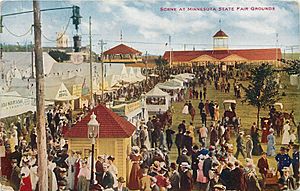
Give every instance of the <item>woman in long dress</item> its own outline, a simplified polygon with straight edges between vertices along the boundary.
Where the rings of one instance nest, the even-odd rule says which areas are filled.
[[[270,156],[275,156],[276,152],[275,154],[275,141],[274,130],[272,128],[268,131],[270,131],[270,133],[267,137],[268,142],[267,145],[267,155]]]
[[[131,170],[129,178],[128,187],[131,190],[139,190],[140,174],[140,162],[142,159],[142,158],[139,152],[139,148],[138,147],[134,147],[132,152],[129,156],[130,160],[131,160],[132,164]]]
[[[54,160],[53,156],[49,156],[48,159],[48,171],[49,169],[48,173],[49,172],[53,175],[49,177],[53,177],[52,178],[51,182],[50,180],[51,184],[52,185],[48,185],[49,187],[50,189],[51,187],[51,191],[56,191],[58,188],[56,176],[54,172],[54,170],[56,167],[56,163],[53,162],[53,158]]]
[[[288,121],[283,127],[283,133],[281,145],[282,144],[288,145],[290,141],[290,135],[289,130],[290,132],[290,126]]]
[[[110,156],[107,158],[109,166],[108,169],[108,171],[112,174],[114,181],[113,188],[116,188],[118,185],[117,177],[118,173],[118,169],[117,168],[113,163],[115,159],[114,156]]]
[[[220,118],[219,110],[219,106],[218,103],[215,103],[214,114],[215,121],[218,121]]]
[[[20,173],[22,177],[21,180],[20,187],[20,191],[32,191],[32,187],[30,173],[29,164],[29,160],[26,158],[25,158],[22,163],[23,167],[22,166],[21,171]]]
[[[257,128],[252,134],[253,147],[252,154],[252,155],[257,156],[261,156],[263,150],[259,141],[259,137],[258,130]]]
[[[188,107],[188,103],[186,102],[184,105],[182,112],[182,114],[188,115],[189,113]]]
[[[197,180],[196,178],[197,182],[198,182],[202,184],[206,184],[208,182],[208,178],[204,176],[203,171],[203,165],[205,157],[205,156],[201,154],[199,157],[200,159],[198,164],[197,175]]]

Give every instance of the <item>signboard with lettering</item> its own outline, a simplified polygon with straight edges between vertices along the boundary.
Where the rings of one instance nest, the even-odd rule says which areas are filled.
[[[139,101],[137,101],[126,105],[125,108],[125,113],[124,111],[125,115],[127,115],[132,112],[140,108],[141,108],[141,102]]]
[[[81,97],[82,91],[82,85],[80,84],[76,84],[78,85],[73,85],[72,88],[72,95],[75,96]]]

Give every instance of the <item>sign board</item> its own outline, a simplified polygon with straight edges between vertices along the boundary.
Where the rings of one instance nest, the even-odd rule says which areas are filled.
[[[82,85],[80,84],[76,84],[78,85],[73,85],[72,88],[72,95],[75,96],[81,97],[82,91]]]
[[[140,108],[141,108],[141,102],[139,101],[137,101],[126,105],[125,108],[125,113],[124,111],[125,115],[126,115]]]

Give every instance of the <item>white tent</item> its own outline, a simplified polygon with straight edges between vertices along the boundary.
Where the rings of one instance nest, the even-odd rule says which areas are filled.
[[[171,99],[169,94],[163,91],[157,87],[155,87],[147,93],[145,94],[147,110],[150,112],[159,112],[160,110],[163,112],[167,111],[169,107],[171,104]]]
[[[171,90],[182,89],[184,88],[183,83],[182,81],[178,81],[178,80],[173,79],[168,81],[167,81],[163,83],[158,83],[156,86],[162,89]]]
[[[134,71],[133,67],[126,67],[128,76],[128,79],[130,83],[135,83],[139,81],[141,81],[138,77],[137,79],[136,73]]]
[[[140,80],[138,81],[142,81],[146,79],[146,78],[143,74],[142,76],[141,69],[140,67],[134,67],[133,69],[136,75],[136,77]]]
[[[8,92],[0,94],[0,118],[4,118],[12,116],[15,116],[20,114],[25,113],[29,111],[35,111],[35,107],[33,105],[33,100],[26,98],[23,97],[15,91],[11,92]]]
[[[46,100],[55,101],[68,101],[78,99],[78,96],[74,96],[70,94],[70,93],[63,82],[58,82],[52,81],[49,79],[47,80],[45,80],[45,98]]]

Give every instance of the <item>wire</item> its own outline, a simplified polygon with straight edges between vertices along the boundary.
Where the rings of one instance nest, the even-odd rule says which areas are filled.
[[[62,33],[60,37],[54,40],[50,39],[46,36],[45,35],[43,32],[42,35],[46,40],[53,42],[57,42],[56,41],[61,39],[65,34],[69,26],[71,19],[70,17],[68,21],[68,22],[63,33]]]
[[[33,25],[31,25],[28,31],[23,34],[19,35],[14,33],[7,28],[6,25],[3,25],[6,30],[12,35],[16,37],[23,37],[27,35],[31,32],[32,34],[32,29]]]

